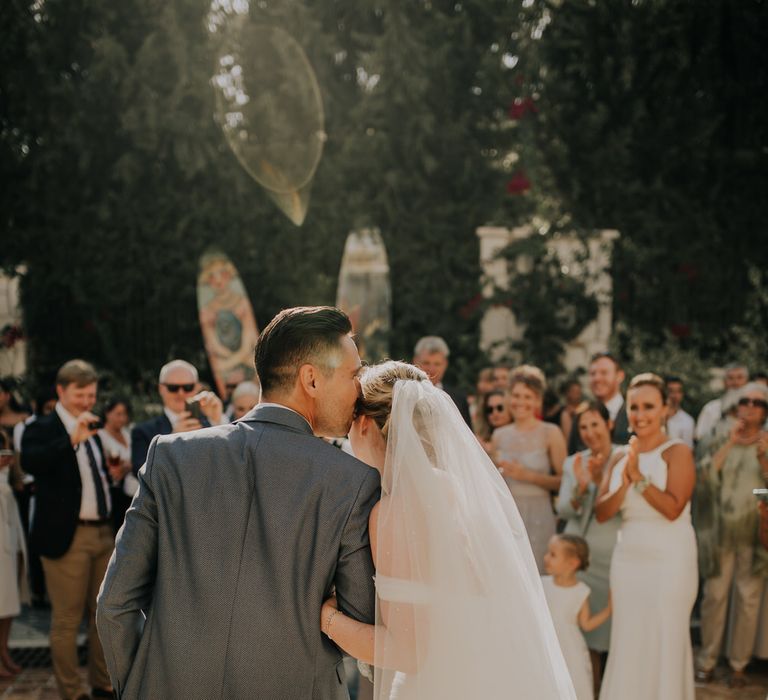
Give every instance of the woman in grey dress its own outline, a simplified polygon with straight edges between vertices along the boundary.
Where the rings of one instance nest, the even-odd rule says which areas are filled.
[[[565,440],[558,426],[540,420],[543,394],[546,386],[544,374],[536,367],[524,365],[514,369],[510,372],[507,396],[514,423],[495,429],[492,438],[492,457],[512,493],[526,528],[533,552],[540,572],[545,572],[543,559],[550,538],[555,532],[555,518],[551,495],[559,491],[563,464],[566,454]]]
[[[580,437],[587,449],[567,458],[563,467],[563,477],[556,505],[558,514],[566,523],[564,533],[579,535],[588,542],[590,554],[590,565],[586,571],[579,572],[578,577],[591,588],[592,609],[601,609],[607,605],[608,599],[610,563],[622,517],[618,514],[601,524],[594,517],[594,502],[604,474],[612,460],[617,447],[610,442],[612,425],[607,408],[600,402],[592,401],[581,405],[575,415]],[[596,629],[585,634],[591,657],[597,692],[601,675],[601,654],[609,651],[610,619]]]

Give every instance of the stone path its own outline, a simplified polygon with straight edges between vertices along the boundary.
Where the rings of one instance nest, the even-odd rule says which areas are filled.
[[[49,611],[25,609],[22,615],[14,621],[11,633],[11,649],[15,660],[25,666],[25,670],[14,679],[0,679],[0,700],[59,700],[51,667],[47,646],[47,634],[49,622]],[[726,686],[726,669],[721,669],[712,683],[697,686],[695,700],[768,700],[768,661],[756,661],[748,669],[750,685],[739,691],[731,690]],[[81,673],[86,686],[86,669],[82,666]],[[81,635],[80,642],[84,643],[86,635]],[[85,661],[83,652],[81,661]]]

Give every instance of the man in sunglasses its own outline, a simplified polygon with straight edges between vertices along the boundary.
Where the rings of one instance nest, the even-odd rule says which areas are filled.
[[[138,471],[145,462],[150,443],[155,436],[190,431],[221,424],[223,412],[222,402],[212,391],[198,392],[198,371],[193,365],[183,360],[173,360],[162,367],[159,376],[158,390],[163,404],[163,412],[158,416],[136,425],[131,432],[131,456],[134,474],[138,474]],[[188,409],[187,402],[194,401],[199,403],[201,417],[194,416]]]
[[[730,391],[735,391],[746,385],[750,378],[749,371],[747,367],[739,363],[731,363],[725,367],[724,382],[725,394],[706,403],[699,414],[696,424],[694,437],[698,441],[711,436],[712,432],[726,412],[724,406],[724,396]]]

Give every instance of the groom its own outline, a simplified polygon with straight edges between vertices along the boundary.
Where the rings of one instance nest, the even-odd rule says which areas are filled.
[[[340,652],[320,632],[320,606],[334,587],[341,608],[360,621],[374,622],[373,569],[367,527],[369,513],[379,494],[379,473],[316,436],[344,436],[350,427],[359,390],[360,361],[347,316],[333,307],[304,307],[281,311],[262,332],[254,354],[262,389],[261,403],[234,424],[155,438],[139,473],[140,487],[118,537],[98,599],[97,626],[117,698],[211,699],[347,699]]]

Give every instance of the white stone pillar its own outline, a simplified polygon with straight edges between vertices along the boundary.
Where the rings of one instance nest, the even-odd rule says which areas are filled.
[[[576,235],[562,235],[549,241],[569,274],[586,275],[587,292],[594,294],[598,301],[598,313],[596,319],[588,325],[576,339],[566,345],[563,361],[568,371],[587,367],[591,354],[608,349],[612,328],[612,282],[610,270],[613,241],[620,235],[615,230],[603,230],[589,240],[586,259],[582,261],[583,245]],[[533,226],[524,226],[513,229],[485,226],[475,230],[480,242],[480,260],[482,272],[482,292],[485,299],[492,296],[494,287],[504,289],[508,287],[509,275],[515,272],[525,273],[532,261],[521,255],[512,266],[508,260],[497,256],[499,252],[511,243],[534,234]],[[495,361],[510,357],[514,361],[533,361],[534,358],[515,357],[516,353],[511,345],[522,338],[524,329],[516,320],[511,310],[505,306],[495,306],[487,310],[481,322],[480,347]]]

